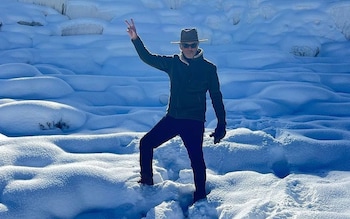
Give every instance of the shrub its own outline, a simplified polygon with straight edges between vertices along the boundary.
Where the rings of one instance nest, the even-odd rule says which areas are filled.
[[[46,122],[46,124],[39,123],[39,126],[41,130],[49,130],[58,129],[56,128],[63,130],[61,131],[69,129],[69,125],[61,119],[57,122],[54,121],[50,122]]]

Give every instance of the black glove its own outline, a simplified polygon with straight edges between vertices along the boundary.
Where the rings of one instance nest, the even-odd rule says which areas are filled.
[[[214,132],[210,134],[210,137],[214,137],[214,144],[219,143],[222,138],[226,135],[226,125],[224,124],[218,124]]]

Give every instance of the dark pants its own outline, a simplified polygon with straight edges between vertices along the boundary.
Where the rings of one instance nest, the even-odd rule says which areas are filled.
[[[187,150],[191,163],[194,175],[194,180],[197,194],[205,196],[206,168],[204,160],[202,147],[204,128],[204,122],[186,119],[176,119],[169,116],[165,116],[140,140],[140,157],[141,177],[148,178],[153,177],[152,169],[153,149],[156,148],[167,141],[178,135],[180,136]]]

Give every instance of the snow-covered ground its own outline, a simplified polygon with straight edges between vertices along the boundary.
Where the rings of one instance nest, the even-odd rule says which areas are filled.
[[[0,219],[26,218],[30,219],[155,218],[299,218],[350,218],[350,57],[350,2],[346,0],[333,1],[303,0],[290,1],[268,0],[231,1],[225,0],[117,0],[1,0],[0,8]],[[217,124],[209,99],[204,147],[208,177],[207,188],[208,200],[190,205],[194,188],[190,164],[180,138],[175,138],[155,150],[155,187],[140,187],[136,182],[139,176],[138,145],[140,139],[165,113],[169,90],[169,82],[166,75],[140,62],[127,34],[124,20],[134,18],[139,34],[148,48],[154,53],[169,54],[179,53],[178,47],[169,41],[178,40],[181,27],[197,27],[200,37],[210,41],[201,44],[205,57],[217,64],[227,113],[228,132],[222,142],[215,146],[209,134]]]

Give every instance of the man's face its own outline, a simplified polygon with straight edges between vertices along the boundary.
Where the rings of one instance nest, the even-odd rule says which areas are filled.
[[[180,46],[181,51],[182,51],[186,58],[191,59],[196,55],[198,47],[198,42],[195,41],[191,42],[181,43]]]

